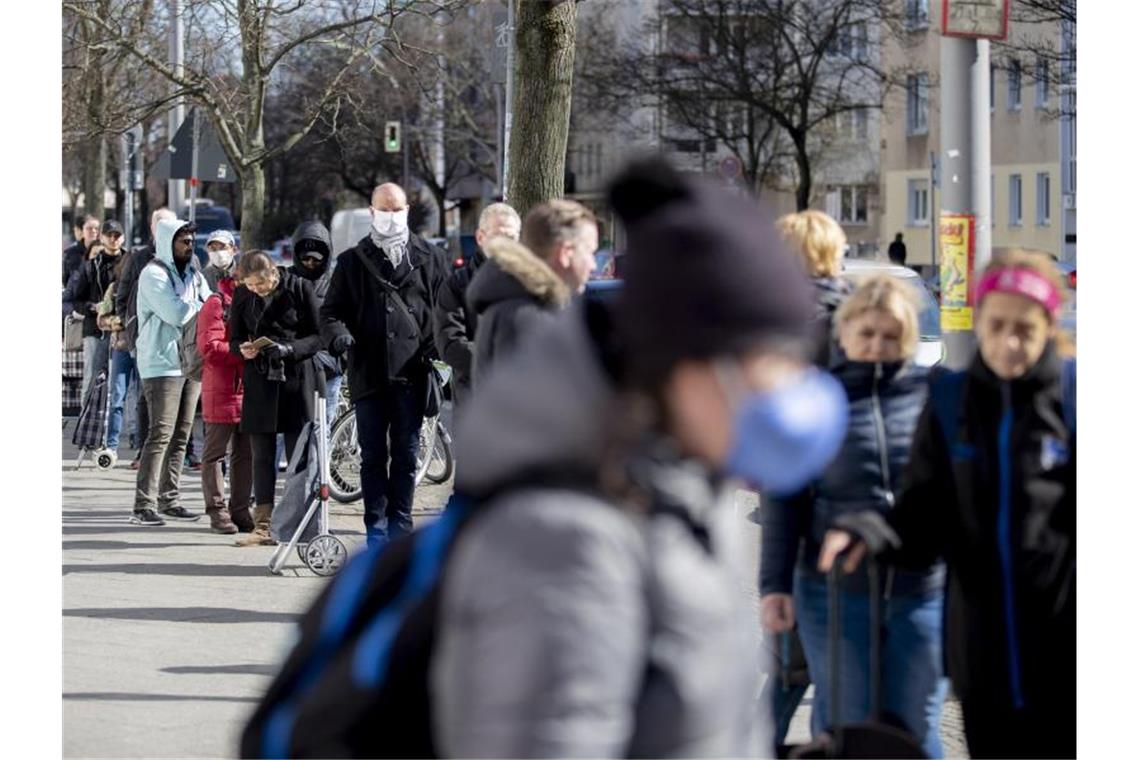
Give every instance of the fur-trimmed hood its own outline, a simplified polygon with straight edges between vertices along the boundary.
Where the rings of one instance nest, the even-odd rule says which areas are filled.
[[[499,237],[488,242],[484,249],[490,261],[471,282],[468,299],[476,313],[482,313],[492,304],[511,299],[528,297],[550,306],[560,308],[569,303],[572,295],[569,287],[554,271],[550,266],[522,244],[505,237]]]

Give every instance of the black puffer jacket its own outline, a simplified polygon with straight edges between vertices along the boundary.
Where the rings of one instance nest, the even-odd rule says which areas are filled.
[[[74,272],[81,268],[86,259],[87,246],[81,240],[74,243],[63,251],[63,277],[62,281],[63,287],[66,287]]]
[[[427,363],[435,354],[432,330],[432,316],[436,292],[442,282],[441,264],[444,255],[417,235],[411,234],[407,254],[395,271],[384,253],[366,236],[353,248],[339,254],[324,302],[320,309],[322,336],[327,347],[340,335],[351,335],[357,344],[349,354],[348,381],[353,399],[360,399],[384,391],[392,381],[412,381],[426,385]],[[399,292],[416,322],[414,326],[402,315],[394,300],[360,260],[367,257],[378,269],[387,282]]]
[[[66,307],[84,316],[83,327],[83,337],[97,337],[101,335],[93,307],[103,300],[106,290],[114,280],[114,270],[119,261],[118,256],[112,256],[101,252],[95,259],[86,261],[73,278],[68,282],[63,295],[63,301]]]
[[[965,377],[957,426],[949,435],[954,442],[951,450],[930,404],[919,421],[898,507],[886,517],[902,539],[901,550],[886,557],[906,566],[924,567],[941,557],[947,562],[946,657],[956,696],[983,709],[988,705],[1007,710],[1020,698],[1028,707],[1076,717],[1076,440],[1065,423],[1062,400],[1062,360],[1051,345],[1039,361],[1022,379],[1003,382],[976,356]],[[938,395],[939,378],[930,392]]]
[[[833,357],[835,342],[833,336],[833,324],[834,316],[840,305],[854,291],[854,283],[842,277],[816,277],[810,279],[814,289],[815,303],[812,319],[812,327],[814,346],[813,362],[818,366],[826,368]]]
[[[299,432],[305,422],[314,419],[313,391],[323,390],[324,378],[312,359],[322,345],[318,330],[318,309],[311,284],[279,269],[281,279],[276,289],[265,300],[241,285],[235,289],[230,309],[230,350],[239,357],[241,343],[263,337],[292,346],[293,354],[277,366],[263,355],[246,361],[243,373],[244,395],[242,409],[241,432],[250,433]],[[283,371],[284,381],[271,379],[277,371]]]
[[[569,288],[547,264],[522,244],[506,238],[497,238],[488,243],[486,251],[490,259],[473,278],[467,291],[467,307],[478,319],[473,374],[474,384],[477,388],[496,361],[516,348],[522,335],[568,303],[571,296]]]
[[[831,369],[846,389],[849,406],[849,422],[842,449],[825,471],[806,490],[791,498],[779,499],[768,496],[762,499],[761,593],[792,593],[793,571],[799,556],[798,572],[814,575],[823,536],[837,515],[871,509],[885,514],[892,508],[909,455],[916,424],[928,394],[928,371],[909,363],[882,364],[842,360]],[[898,595],[937,590],[944,580],[941,566],[927,572],[899,571],[892,580],[891,591]],[[847,582],[855,592],[866,588],[866,574],[860,573]]]
[[[461,404],[470,392],[472,384],[477,318],[476,314],[466,306],[466,291],[475,275],[487,259],[483,251],[477,251],[474,255],[446,278],[438,293],[434,314],[434,335],[436,348],[442,360],[452,367],[454,375],[454,389],[457,401]]]

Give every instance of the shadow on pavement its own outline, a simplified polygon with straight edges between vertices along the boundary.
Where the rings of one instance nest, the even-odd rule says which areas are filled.
[[[162,668],[160,672],[175,674],[243,674],[273,676],[277,674],[279,668],[273,664],[246,664],[211,666],[177,666]]]
[[[151,608],[83,608],[65,609],[62,614],[66,617],[78,617],[111,620],[155,621],[234,624],[239,623],[294,623],[301,617],[299,613],[247,610],[232,608],[198,607],[186,607],[172,608],[155,607]]]
[[[148,575],[198,576],[243,577],[271,577],[266,564],[250,565],[229,565],[178,563],[124,563],[120,564],[63,564],[63,575],[77,573],[118,573]],[[268,551],[265,555],[265,563],[269,558]]]
[[[130,701],[211,702],[227,702],[256,703],[260,701],[260,697],[219,696],[205,695],[188,695],[147,693],[85,692],[77,692],[69,693],[65,692],[62,697],[66,700],[120,701]]]
[[[123,541],[77,540],[63,541],[62,545],[63,551],[74,550],[116,550],[139,549],[164,549],[172,547],[182,547],[187,546],[202,547],[217,546],[217,543],[193,543],[181,542],[159,543],[141,543]]]
[[[177,532],[185,534],[187,529],[183,527],[177,527],[173,525],[150,527],[142,527],[131,524],[124,518],[121,523],[105,525],[91,524],[97,521],[86,521],[81,524],[68,524],[63,526],[62,531],[63,536],[74,535],[84,535],[114,533],[129,533],[136,535],[143,533],[166,533]],[[208,535],[208,529],[202,531],[202,535]]]

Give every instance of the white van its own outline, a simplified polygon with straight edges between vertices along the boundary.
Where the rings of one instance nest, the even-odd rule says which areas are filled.
[[[345,250],[355,247],[357,243],[369,233],[371,226],[371,215],[369,207],[346,209],[335,212],[332,218],[330,233],[332,242],[332,254],[334,258]]]

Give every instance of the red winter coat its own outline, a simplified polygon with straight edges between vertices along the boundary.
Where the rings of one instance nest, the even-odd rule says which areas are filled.
[[[198,316],[196,339],[198,349],[203,359],[202,382],[202,402],[203,420],[208,423],[238,424],[241,420],[244,362],[242,358],[231,353],[229,327],[222,315],[229,309],[235,284],[231,277],[218,280],[216,293],[208,298]]]

